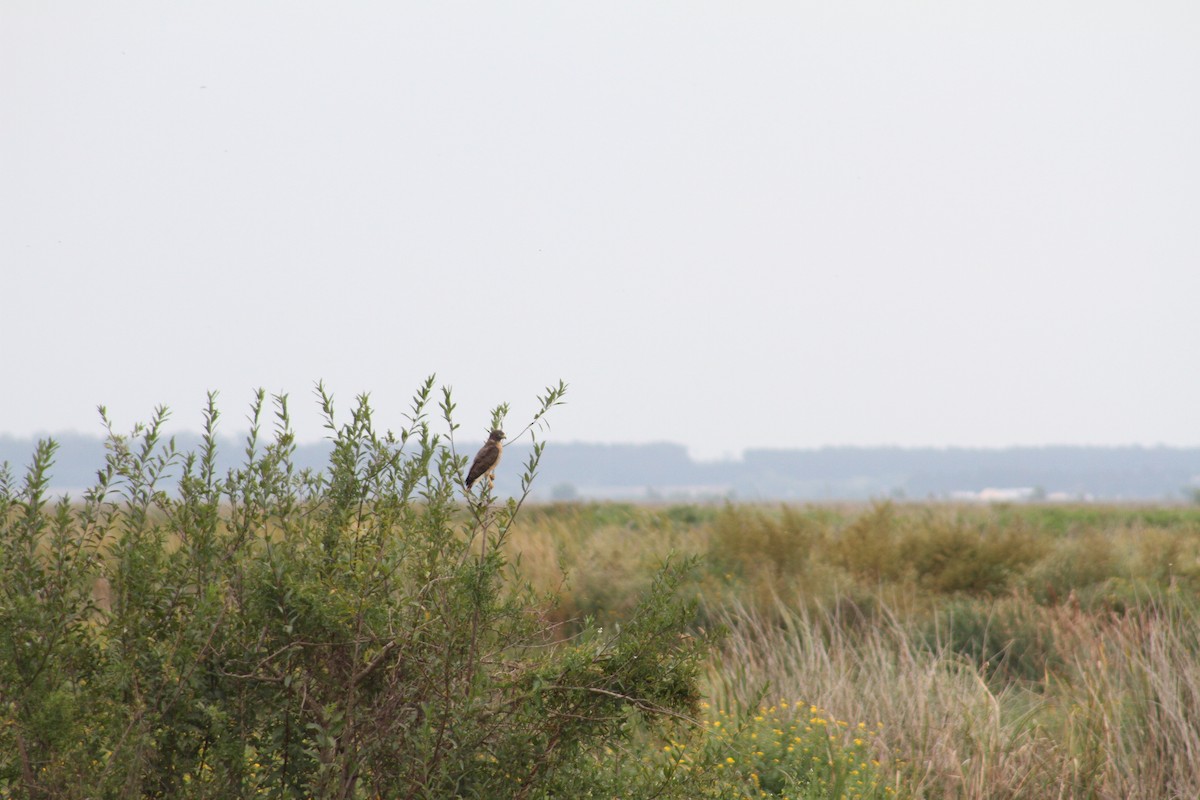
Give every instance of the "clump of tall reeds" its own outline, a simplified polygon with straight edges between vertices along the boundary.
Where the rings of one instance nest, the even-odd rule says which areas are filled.
[[[880,722],[873,754],[905,794],[917,797],[1006,798],[1179,798],[1200,796],[1200,644],[1197,634],[1200,607],[1192,597],[1146,598],[1122,614],[1090,613],[1071,604],[1040,608],[1029,597],[1011,599],[1050,642],[1058,656],[1040,676],[1010,674],[999,680],[991,663],[956,646],[953,614],[939,614],[938,635],[930,637],[928,621],[904,618],[881,604],[873,625],[846,627],[827,610],[780,602],[771,614],[734,605],[716,612],[730,632],[708,675],[713,696],[732,707],[752,702],[765,687],[780,695],[803,697],[841,717]]]

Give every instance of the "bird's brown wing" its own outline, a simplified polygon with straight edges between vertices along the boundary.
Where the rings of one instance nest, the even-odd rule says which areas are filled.
[[[489,441],[479,450],[469,470],[465,486],[470,489],[475,481],[495,466],[499,458],[500,448],[495,442]]]

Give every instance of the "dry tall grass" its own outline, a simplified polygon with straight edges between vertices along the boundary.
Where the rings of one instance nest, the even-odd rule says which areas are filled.
[[[875,744],[877,757],[915,797],[1004,798],[1132,798],[1151,800],[1200,797],[1200,654],[1194,625],[1196,606],[1145,606],[1121,616],[1097,617],[1074,608],[1030,609],[1068,658],[1063,667],[1034,681],[1009,681],[998,685],[984,664],[973,663],[943,642],[922,637],[918,625],[885,611],[868,627],[846,628],[832,614],[781,603],[770,617],[737,605],[717,612],[730,634],[712,665],[709,678],[713,699],[729,708],[747,707],[766,686],[771,694],[805,701],[847,718],[882,722]]]
[[[657,509],[585,506],[542,509],[511,541],[536,581],[567,573],[563,618],[579,613],[616,616],[642,589],[649,567],[673,550],[702,555],[705,566],[692,588],[703,599],[701,624],[722,623],[729,634],[707,673],[710,698],[729,713],[751,714],[762,696],[811,703],[843,719],[883,723],[870,747],[902,795],[926,798],[1081,798],[1156,800],[1200,798],[1200,514],[1188,509],[886,506],[779,509],[735,506],[718,509]]]

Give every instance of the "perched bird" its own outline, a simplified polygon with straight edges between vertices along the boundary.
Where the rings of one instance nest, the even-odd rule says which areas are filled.
[[[496,429],[491,432],[488,440],[478,452],[469,470],[465,484],[468,490],[482,476],[487,473],[489,484],[494,481],[494,470],[500,459],[503,447],[502,440],[506,437],[502,430]]]

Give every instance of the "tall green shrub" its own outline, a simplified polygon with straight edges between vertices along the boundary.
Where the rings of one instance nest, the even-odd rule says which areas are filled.
[[[336,419],[333,397],[317,386],[332,447],[328,468],[316,472],[297,469],[286,397],[255,398],[242,466],[218,475],[215,397],[207,400],[202,443],[195,452],[180,453],[162,435],[166,409],[125,437],[108,427],[108,461],[82,502],[49,504],[47,490],[55,445],[41,444],[20,486],[3,470],[0,488],[0,794],[35,798],[236,797],[579,797],[608,790],[618,778],[628,792],[688,795],[688,781],[628,758],[621,741],[688,724],[699,702],[698,677],[707,642],[683,635],[694,611],[676,598],[683,565],[666,566],[627,620],[607,631],[585,625],[585,634],[558,644],[544,615],[554,597],[534,595],[502,549],[537,472],[547,412],[562,402],[565,385],[547,388],[526,431],[534,438],[519,497],[500,500],[486,484],[472,495],[461,485],[467,455],[456,450],[451,392],[436,393],[432,376],[420,387],[399,433],[376,431],[368,396],[359,396],[346,423]],[[493,411],[493,426],[503,423],[507,405]]]

